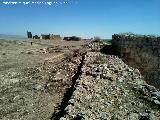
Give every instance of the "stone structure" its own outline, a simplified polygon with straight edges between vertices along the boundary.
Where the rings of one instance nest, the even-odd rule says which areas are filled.
[[[71,37],[64,37],[63,41],[64,40],[69,41],[78,41],[82,39],[79,37],[73,36]]]
[[[32,38],[32,33],[27,31],[27,36],[28,38]]]
[[[59,35],[47,34],[41,34],[41,39],[45,39],[54,40],[62,40],[61,36]]]
[[[114,34],[112,37],[112,43],[113,47],[117,49],[120,53],[120,56],[131,66],[139,69],[147,82],[157,87],[158,88],[160,88],[160,37],[153,36],[149,35],[144,35],[126,34]]]
[[[50,34],[41,34],[41,39],[50,39]]]
[[[39,39],[41,38],[37,35],[35,35],[34,34],[33,39]]]
[[[50,39],[53,40],[62,40],[61,36],[59,35],[52,35],[54,34],[50,35]]]
[[[98,52],[87,52],[84,58],[85,59],[80,62],[84,64],[81,65],[81,72],[75,81],[71,92],[68,93],[72,93],[68,102],[66,102],[66,106],[59,112],[55,115],[62,115],[58,119],[59,120],[160,120],[160,113],[159,109],[160,101],[160,93],[155,87],[151,86],[146,83],[138,70],[130,67],[122,61],[119,57],[112,55],[105,55]],[[64,96],[64,100],[66,101],[67,96]],[[57,120],[58,118],[54,118],[53,120]]]

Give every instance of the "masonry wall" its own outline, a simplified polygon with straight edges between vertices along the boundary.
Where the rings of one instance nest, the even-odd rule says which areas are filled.
[[[120,55],[125,62],[127,62],[127,64],[135,68],[138,68],[144,77],[146,81],[150,84],[151,84],[160,89],[160,37],[150,36],[143,35],[125,34],[114,34],[112,37],[112,43],[113,47],[117,49],[120,53]]]

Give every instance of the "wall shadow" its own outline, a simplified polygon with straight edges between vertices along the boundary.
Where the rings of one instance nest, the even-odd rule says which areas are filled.
[[[115,49],[113,45],[107,45],[103,47],[100,51],[102,53],[108,55],[113,55],[121,57],[120,56],[120,52],[119,52]]]

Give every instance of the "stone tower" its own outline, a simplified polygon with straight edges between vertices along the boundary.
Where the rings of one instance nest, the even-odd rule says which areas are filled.
[[[27,31],[27,36],[28,38],[32,38],[32,33]]]

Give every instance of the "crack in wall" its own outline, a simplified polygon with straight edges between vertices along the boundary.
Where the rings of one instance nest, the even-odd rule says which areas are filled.
[[[81,70],[84,64],[85,57],[86,53],[83,53],[81,59],[81,61],[77,69],[77,70],[76,74],[72,77],[72,83],[71,87],[67,89],[66,93],[65,93],[61,103],[59,106],[59,112],[57,113],[53,113],[51,118],[49,119],[54,120],[58,120],[62,117],[63,117],[65,113],[65,108],[70,104],[68,102],[71,98],[73,94],[73,93],[75,90],[76,81],[81,79],[80,78],[80,77],[82,73],[82,70]]]

